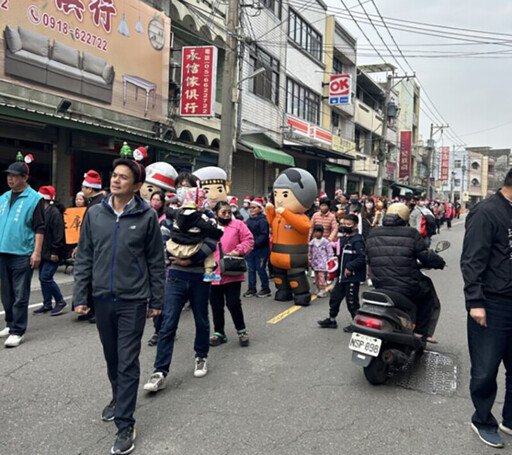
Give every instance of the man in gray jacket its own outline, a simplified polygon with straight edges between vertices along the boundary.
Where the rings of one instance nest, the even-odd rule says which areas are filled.
[[[119,159],[115,162],[110,184],[111,194],[107,199],[89,209],[84,220],[78,246],[74,270],[75,283],[74,292],[75,312],[86,315],[89,310],[87,303],[88,286],[92,285],[92,294],[94,301],[98,331],[101,339],[113,396],[111,403],[103,410],[102,421],[115,421],[118,431],[111,454],[127,454],[133,451],[135,435],[133,414],[135,410],[140,373],[139,357],[146,316],[151,317],[160,314],[164,295],[164,258],[161,235],[156,214],[136,193],[146,178],[144,167],[131,159]]]

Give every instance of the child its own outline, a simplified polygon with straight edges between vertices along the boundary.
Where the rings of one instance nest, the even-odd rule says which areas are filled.
[[[181,259],[186,259],[190,258],[199,251],[205,238],[209,238],[219,241],[223,234],[223,230],[216,224],[215,218],[210,218],[203,210],[197,208],[202,207],[204,200],[204,191],[198,188],[190,188],[185,194],[182,205],[176,214],[170,234],[170,240],[168,240],[166,246],[168,251],[173,257]],[[221,280],[221,277],[215,273],[216,264],[213,253],[204,260],[205,272],[204,281],[209,282]]]
[[[315,283],[317,290],[317,298],[323,298],[327,296],[325,289],[326,285],[325,275],[328,269],[328,263],[330,258],[334,255],[333,250],[328,239],[323,237],[324,231],[324,226],[319,224],[314,226],[313,231],[313,237],[309,244],[309,262],[314,272],[315,279]]]
[[[336,318],[339,312],[341,302],[345,297],[347,306],[352,318],[354,318],[359,307],[359,290],[360,282],[366,281],[366,251],[364,241],[362,237],[358,232],[358,224],[359,220],[357,215],[350,214],[345,216],[340,227],[341,235],[337,245],[337,252],[339,267],[339,276],[331,293],[329,304],[329,317],[323,320],[317,322],[323,328],[337,328]],[[351,323],[343,329],[346,332],[351,332],[352,328]]]

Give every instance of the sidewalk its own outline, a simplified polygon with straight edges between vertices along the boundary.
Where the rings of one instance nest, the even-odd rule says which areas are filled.
[[[64,273],[65,268],[64,266],[60,266],[57,271],[54,277],[55,281],[60,285],[73,283],[73,275]],[[31,285],[31,291],[40,290],[40,286],[39,277],[38,271],[33,273]]]

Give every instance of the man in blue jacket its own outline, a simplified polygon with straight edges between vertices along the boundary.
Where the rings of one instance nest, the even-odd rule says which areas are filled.
[[[161,235],[156,212],[136,194],[145,180],[145,171],[142,165],[128,158],[115,160],[110,183],[111,195],[105,200],[89,209],[85,216],[79,241],[74,270],[75,283],[74,292],[75,311],[79,314],[88,314],[88,288],[91,284],[98,330],[102,344],[113,395],[112,402],[103,409],[102,420],[115,422],[119,430],[111,454],[127,454],[133,451],[135,435],[133,414],[135,409],[140,375],[139,353],[146,318],[160,314],[164,296],[164,255]]]
[[[22,161],[17,161],[9,166],[7,170],[7,182],[10,189],[0,197],[0,275],[1,299],[5,312],[6,328],[0,331],[0,337],[8,337],[5,343],[6,347],[17,347],[23,340],[24,334],[27,328],[31,281],[33,270],[38,267],[41,261],[41,254],[44,236],[44,208],[42,195],[31,188],[28,183],[29,173],[29,165]]]
[[[323,320],[317,322],[323,328],[337,328],[336,318],[339,312],[341,303],[344,297],[346,299],[347,307],[353,320],[359,308],[359,292],[360,282],[366,281],[366,253],[365,244],[362,235],[358,233],[358,216],[354,214],[350,214],[345,216],[341,223],[340,230],[343,234],[338,241],[337,251],[339,268],[339,276],[331,293],[329,304],[329,317]],[[343,329],[346,333],[352,331],[351,323]]]

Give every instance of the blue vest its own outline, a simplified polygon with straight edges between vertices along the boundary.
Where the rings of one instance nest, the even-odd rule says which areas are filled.
[[[41,194],[35,191],[29,186],[18,197],[11,208],[10,205],[12,191],[9,191],[0,196],[0,253],[4,253],[27,256],[32,255],[35,245],[35,235],[32,224],[34,211],[42,196]]]

